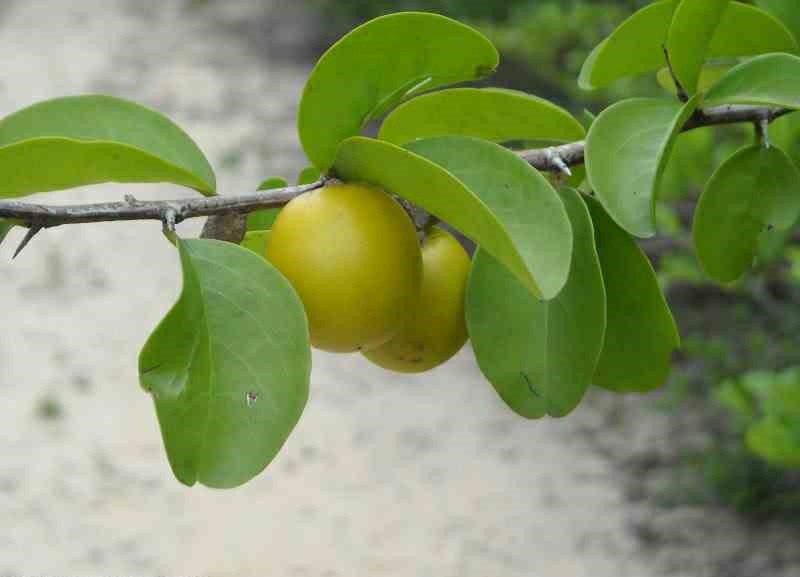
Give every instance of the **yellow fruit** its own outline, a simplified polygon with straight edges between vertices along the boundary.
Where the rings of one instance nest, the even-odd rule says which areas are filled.
[[[288,279],[300,296],[308,317],[312,345],[323,350],[342,353],[369,349],[383,344],[397,332],[408,311],[414,307],[418,298],[421,275],[421,254],[414,225],[402,207],[383,190],[363,184],[332,184],[297,197],[282,209],[271,230],[266,256]]]
[[[469,256],[459,242],[449,232],[436,228],[426,239],[422,248],[423,270],[419,301],[414,309],[409,312],[406,322],[397,334],[387,343],[363,354],[367,359],[384,368],[395,371],[411,373],[427,371],[445,362],[458,352],[467,340],[464,307],[465,289],[471,262]]]

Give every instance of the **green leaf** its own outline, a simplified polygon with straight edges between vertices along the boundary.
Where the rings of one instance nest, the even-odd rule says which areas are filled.
[[[655,193],[677,134],[696,108],[697,100],[696,96],[684,105],[672,100],[638,98],[622,101],[611,106],[601,113],[591,127],[587,136],[585,164],[589,183],[606,209],[616,222],[632,234],[642,237],[652,236],[655,232]]]
[[[742,276],[753,263],[762,234],[773,228],[784,230],[792,226],[800,215],[800,174],[794,164],[783,151],[774,146],[767,148],[757,144],[740,150],[723,163],[713,174],[700,198],[694,215],[693,238],[699,261],[706,272],[720,282],[731,282]]]
[[[669,28],[666,45],[675,75],[689,95],[693,95],[697,90],[700,71],[705,61],[714,34],[729,4],[729,0],[681,0],[674,12],[671,24]]]
[[[677,0],[660,0],[644,7],[627,19],[590,53],[582,68],[579,79],[580,88],[591,90],[609,85],[621,79],[657,70],[666,65],[663,47],[666,42]],[[771,52],[793,52],[797,50],[797,43],[787,28],[771,15],[753,6],[731,1],[725,11],[708,48],[707,58],[746,56]]]
[[[385,120],[380,129],[379,138],[400,145],[418,139],[448,135],[472,136],[499,143],[521,140],[539,139],[555,142],[569,142],[583,139],[585,132],[579,122],[563,109],[543,99],[521,92],[497,89],[455,88],[420,96],[405,103],[392,112]]]
[[[526,418],[539,418],[547,414],[558,417],[566,415],[577,406],[591,382],[602,347],[605,328],[605,294],[602,275],[595,246],[593,227],[587,209],[576,190],[564,189],[561,195],[571,222],[574,238],[571,268],[568,280],[562,291],[551,301],[537,301],[505,267],[481,249],[476,254],[467,289],[466,314],[470,337],[480,369],[511,409]]]
[[[596,243],[606,289],[607,302],[606,307],[607,321],[604,345],[593,380],[595,385],[619,392],[648,392],[662,385],[668,375],[672,351],[680,346],[680,340],[675,322],[658,284],[651,263],[632,237],[616,225],[596,200],[588,199],[588,204],[594,223]]]
[[[206,195],[215,193],[215,176],[206,158],[189,136],[170,120],[159,113],[132,102],[107,96],[89,95],[62,98],[41,102],[19,111],[0,120],[0,197],[12,197],[105,182],[168,182],[193,188]]]
[[[270,230],[281,208],[271,208],[251,212],[247,216],[247,231],[257,231]],[[262,182],[257,189],[259,191],[270,190],[287,187],[288,183],[285,179],[278,177],[272,177]]]
[[[338,145],[347,138],[358,134],[367,122],[384,114],[393,107],[411,96],[446,85],[482,78],[493,72],[498,65],[499,57],[496,50],[486,37],[470,27],[445,17],[430,13],[407,12],[392,14],[375,19],[353,30],[336,43],[322,56],[309,77],[301,99],[298,120],[299,136],[307,156],[316,167],[325,173],[333,164]]]
[[[13,222],[4,219],[0,219],[0,245],[10,231],[15,225]]]
[[[796,0],[756,0],[755,4],[783,22],[792,33],[795,39],[800,38],[800,11],[797,10],[797,4]]]
[[[302,185],[314,183],[320,179],[322,175],[319,169],[313,166],[310,166],[303,169],[298,175],[296,183],[298,185]]]
[[[239,486],[260,473],[275,456],[297,422],[308,397],[311,360],[307,322],[301,302],[288,281],[264,259],[234,244],[218,240],[178,240],[184,280],[182,296],[150,337],[140,356],[139,369],[142,386],[152,394],[170,464],[177,478],[188,486],[198,482],[210,487],[223,488]]]
[[[460,231],[509,268],[534,295],[548,299],[558,294],[566,281],[571,257],[572,239],[568,218],[561,200],[543,176],[512,152],[496,144],[473,138],[450,136],[417,141],[409,145],[410,151],[386,142],[359,137],[349,139],[340,147],[335,167],[336,173],[344,179],[370,182],[411,201]]]
[[[246,232],[244,238],[241,243],[241,246],[265,258],[267,243],[269,238],[270,230],[251,230],[253,231]]]
[[[746,443],[749,449],[771,464],[781,467],[792,468],[800,468],[800,423],[796,418],[792,419],[768,416],[749,428],[746,435]]]
[[[581,121],[584,128],[587,132],[589,130],[596,119],[596,115],[589,110],[584,108],[581,115]]]
[[[710,89],[704,100],[704,107],[724,104],[747,104],[786,107],[787,108],[800,108],[800,57],[788,54],[767,54],[749,60],[733,68]]]

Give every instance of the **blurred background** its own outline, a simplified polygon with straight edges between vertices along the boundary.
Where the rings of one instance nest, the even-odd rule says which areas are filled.
[[[85,225],[45,231],[12,264],[10,257],[23,232],[15,230],[0,248],[0,396],[0,574],[165,574],[313,576],[615,576],[789,577],[800,574],[800,253],[794,234],[766,236],[753,274],[731,286],[709,284],[691,252],[689,230],[694,202],[713,168],[753,136],[749,127],[694,131],[681,137],[663,183],[658,212],[661,235],[645,244],[680,326],[684,344],[667,387],[652,395],[620,397],[593,389],[577,411],[564,420],[525,421],[512,414],[478,372],[468,346],[449,364],[417,378],[383,372],[356,357],[315,353],[310,405],[281,453],[264,473],[240,489],[226,492],[180,486],[169,471],[150,399],[138,388],[135,356],[149,333],[179,293],[178,258],[154,223]],[[603,93],[582,94],[574,81],[587,52],[644,0],[582,0],[225,0],[100,1],[6,0],[0,4],[0,116],[45,98],[99,91],[143,102],[171,116],[194,137],[216,168],[222,193],[249,191],[268,175],[292,178],[305,165],[294,127],[297,100],[312,63],[330,43],[355,24],[383,13],[404,9],[432,10],[467,21],[491,36],[504,60],[492,83],[522,89],[553,100],[579,115],[625,96],[664,93],[653,77],[627,82]],[[177,197],[188,193],[170,186],[102,186],[36,198],[51,203],[101,201],[133,193],[140,199]],[[800,161],[799,121],[790,115],[773,124],[772,138]],[[201,223],[182,224],[182,234],[196,234]],[[795,13],[788,11],[786,23],[800,33]],[[763,0],[763,6],[778,11],[786,2]],[[765,420],[782,427],[762,435]]]

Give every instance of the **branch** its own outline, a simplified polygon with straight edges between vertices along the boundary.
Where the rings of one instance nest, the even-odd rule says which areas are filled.
[[[13,220],[31,230],[48,228],[68,224],[114,221],[151,220],[166,222],[168,216],[177,223],[190,218],[209,216],[242,215],[256,210],[282,206],[301,194],[322,187],[326,179],[322,179],[314,183],[232,196],[222,196],[156,201],[139,201],[128,195],[126,201],[66,206],[50,206],[7,200],[0,201],[0,218]],[[694,112],[681,131],[687,131],[701,127],[745,122],[768,123],[792,111],[788,109],[735,105],[727,105]],[[570,166],[582,164],[584,160],[585,140],[558,146],[520,151],[519,156],[541,171],[567,173]],[[241,218],[228,220],[241,222]]]
[[[48,228],[68,224],[114,221],[147,220],[165,221],[168,215],[174,215],[175,223],[191,218],[214,215],[235,214],[243,214],[257,210],[282,206],[301,194],[322,187],[325,182],[321,180],[310,184],[256,192],[233,196],[220,196],[157,201],[140,201],[128,196],[125,201],[65,206],[50,206],[12,201],[0,201],[0,217],[15,220],[29,227]]]

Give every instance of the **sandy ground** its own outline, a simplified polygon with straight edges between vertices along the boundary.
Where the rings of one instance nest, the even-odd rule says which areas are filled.
[[[180,486],[169,471],[150,399],[137,387],[136,356],[146,337],[177,296],[180,286],[177,257],[154,223],[75,226],[43,233],[13,264],[10,258],[19,230],[0,249],[0,297],[3,328],[0,337],[0,575],[198,574],[202,575],[516,577],[643,577],[654,574],[650,555],[638,546],[614,464],[587,440],[585,430],[597,420],[590,403],[565,421],[526,422],[511,414],[481,378],[468,349],[445,367],[418,378],[386,374],[354,356],[315,355],[311,399],[301,422],[275,462],[262,475],[240,489],[224,492]],[[303,164],[294,129],[295,105],[308,67],[299,59],[309,19],[293,2],[178,2],[5,0],[0,6],[0,115],[38,100],[73,93],[104,92],[135,99],[168,113],[193,135],[217,169],[221,191],[249,190],[266,175],[293,175]],[[107,186],[49,195],[48,203],[116,199],[131,191],[144,200],[188,194],[171,186]],[[59,416],[41,416],[47,398]],[[189,223],[181,232],[194,235],[200,223]]]

